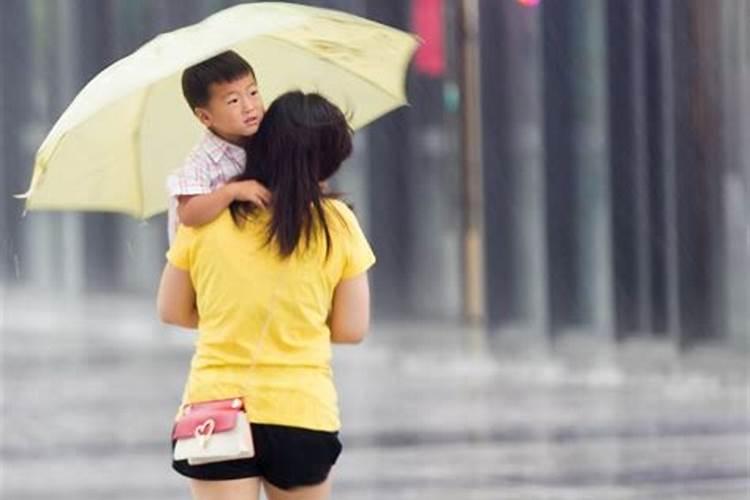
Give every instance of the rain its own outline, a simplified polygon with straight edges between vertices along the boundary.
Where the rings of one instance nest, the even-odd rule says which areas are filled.
[[[333,470],[333,498],[340,500],[394,499],[469,500],[745,500],[750,492],[750,0],[319,0],[294,3],[346,11],[417,35],[422,43],[411,60],[405,84],[408,102],[354,133],[354,152],[330,185],[350,202],[379,261],[370,272],[373,324],[363,344],[333,348],[333,365],[341,410],[343,451]],[[241,2],[231,0],[4,0],[0,5],[0,426],[0,497],[10,499],[189,499],[188,482],[171,469],[170,431],[194,348],[195,333],[159,323],[156,293],[168,246],[166,214],[140,219],[112,212],[28,210],[18,195],[29,191],[38,149],[62,113],[92,77],[160,34],[188,25]],[[332,57],[358,58],[357,51],[336,53]]]

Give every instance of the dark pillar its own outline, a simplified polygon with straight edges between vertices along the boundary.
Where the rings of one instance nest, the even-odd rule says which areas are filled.
[[[577,265],[576,223],[578,219],[576,197],[576,171],[574,161],[572,123],[574,119],[573,88],[576,76],[571,69],[570,62],[574,56],[571,31],[569,26],[571,13],[566,2],[542,2],[543,43],[545,84],[544,89],[544,141],[547,197],[546,204],[548,255],[548,296],[550,311],[549,321],[552,333],[583,320],[578,293],[580,286]]]
[[[645,6],[643,0],[610,0],[607,7],[608,49],[609,131],[611,175],[614,273],[615,327],[617,337],[621,338],[638,333],[643,334],[652,331],[652,311],[651,201],[649,185],[648,154],[649,138],[646,113],[648,95],[646,91]]]
[[[514,97],[513,76],[507,74],[510,67],[508,59],[511,51],[518,50],[508,32],[508,11],[493,0],[482,0],[479,4],[479,21],[481,69],[483,195],[484,205],[485,304],[486,322],[490,332],[495,332],[503,324],[520,318],[520,311],[517,291],[518,281],[524,277],[517,275],[519,259],[515,252],[516,216],[516,168],[512,153],[513,131],[518,125],[516,117],[511,111],[511,101]]]
[[[29,15],[30,3],[24,0],[9,0],[2,3],[0,18],[0,60],[7,62],[0,82],[0,197],[0,260],[0,279],[11,281],[16,278],[16,255],[23,247],[20,227],[23,202],[12,199],[11,194],[25,192],[30,175],[32,159],[21,143],[22,133],[28,126],[33,117],[28,114],[30,108],[28,91],[31,78],[31,45],[28,39],[28,34],[31,29]]]
[[[411,236],[409,232],[411,208],[408,169],[415,167],[409,164],[409,139],[410,133],[407,123],[407,109],[401,108],[380,119],[368,128],[368,147],[370,154],[368,181],[369,187],[371,240],[379,262],[372,276],[373,306],[378,313],[388,315],[398,315],[407,313],[408,295],[410,276],[409,246]],[[402,29],[407,29],[408,11],[408,2],[383,2],[379,0],[369,0],[366,13],[369,18]]]
[[[696,341],[720,335],[723,329],[721,319],[721,275],[717,270],[723,237],[721,221],[720,182],[723,173],[721,153],[722,121],[719,98],[719,44],[717,12],[710,3],[692,0],[687,2],[676,2],[673,9],[675,82],[675,146],[676,174],[674,179],[676,199],[677,253],[679,281],[679,306],[682,345],[688,345]]]

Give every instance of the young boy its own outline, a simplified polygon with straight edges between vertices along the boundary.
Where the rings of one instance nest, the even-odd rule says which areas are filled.
[[[270,203],[270,193],[264,186],[256,181],[228,182],[234,177],[244,171],[246,159],[244,146],[248,138],[255,134],[263,117],[264,109],[254,72],[249,63],[233,51],[227,51],[186,69],[182,76],[182,88],[184,96],[195,115],[207,129],[205,135],[189,154],[181,167],[168,177],[167,186],[170,199],[168,215],[169,219],[169,237],[171,243],[179,223],[189,226],[200,226],[212,221],[235,200],[252,202],[262,207]]]

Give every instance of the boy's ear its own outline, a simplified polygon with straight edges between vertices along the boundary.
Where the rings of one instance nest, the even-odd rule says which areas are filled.
[[[209,111],[204,108],[198,107],[193,110],[195,115],[203,125],[207,127],[211,125],[212,120]]]

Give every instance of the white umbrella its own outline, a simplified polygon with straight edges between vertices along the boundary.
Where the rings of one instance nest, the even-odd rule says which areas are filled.
[[[94,77],[80,92],[59,119],[38,150],[30,189],[25,195],[29,210],[83,210],[123,212],[139,218],[146,218],[167,209],[165,178],[179,164],[201,135],[202,128],[189,109],[181,93],[180,77],[184,68],[231,48],[248,60],[255,70],[262,96],[267,104],[283,92],[293,89],[320,92],[337,104],[351,117],[353,128],[361,127],[405,102],[405,73],[418,41],[412,35],[360,17],[332,10],[284,3],[269,2],[239,5],[219,12],[199,23],[157,36],[130,55],[116,62]]]

